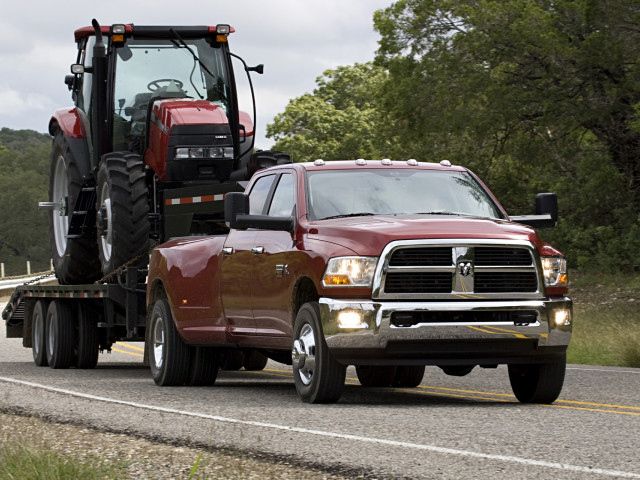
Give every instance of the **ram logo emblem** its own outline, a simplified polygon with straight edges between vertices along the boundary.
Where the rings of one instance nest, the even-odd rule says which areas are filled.
[[[469,276],[473,274],[473,264],[470,262],[463,262],[465,261],[458,263],[458,270],[460,275],[464,277],[465,277]]]

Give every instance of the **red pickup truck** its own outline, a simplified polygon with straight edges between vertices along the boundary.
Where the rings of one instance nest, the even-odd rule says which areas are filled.
[[[383,160],[317,162],[283,165],[264,169],[253,176],[244,193],[228,193],[225,199],[225,219],[230,229],[228,235],[178,238],[157,247],[151,257],[147,287],[147,347],[152,375],[157,385],[208,384],[215,382],[221,359],[231,351],[259,352],[279,362],[292,364],[296,389],[303,402],[337,402],[343,391],[346,367],[354,364],[361,385],[416,387],[422,380],[426,365],[436,365],[449,375],[464,376],[477,366],[488,368],[507,363],[512,390],[521,402],[551,403],[559,396],[564,380],[567,348],[572,330],[572,301],[566,297],[568,284],[566,260],[558,250],[540,240],[533,226],[553,226],[557,218],[557,200],[554,194],[538,194],[535,215],[510,218],[485,185],[471,171],[444,161],[438,164]]]

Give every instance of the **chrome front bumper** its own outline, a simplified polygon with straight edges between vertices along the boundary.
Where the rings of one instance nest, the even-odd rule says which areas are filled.
[[[335,357],[344,363],[400,363],[404,360],[412,360],[408,363],[443,364],[477,363],[482,364],[525,362],[537,357],[552,356],[564,353],[570,341],[572,328],[572,302],[569,298],[515,301],[403,302],[380,302],[368,300],[340,300],[322,297],[319,302],[323,330],[326,342]],[[506,312],[522,310],[538,312],[536,321],[523,325],[512,322],[464,323],[456,322],[423,323],[409,326],[394,326],[390,318],[394,312]],[[556,323],[557,311],[569,312],[566,321]]]

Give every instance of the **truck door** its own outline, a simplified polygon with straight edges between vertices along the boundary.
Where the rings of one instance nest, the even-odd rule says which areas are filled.
[[[241,230],[231,229],[227,237],[223,249],[223,256],[221,273],[222,283],[222,300],[225,314],[229,327],[230,333],[237,335],[255,335],[256,331],[252,308],[252,297],[255,286],[253,279],[253,261],[255,256],[254,249],[258,231],[253,229]],[[277,175],[268,175],[257,180],[250,193],[250,214],[261,214]]]
[[[255,240],[253,263],[253,272],[251,280],[252,303],[257,335],[280,337],[280,341],[274,338],[273,347],[288,347],[292,333],[292,325],[290,315],[291,292],[295,278],[296,253],[293,234],[289,232],[260,230]],[[274,185],[273,192],[267,200],[263,214],[279,217],[287,217],[294,214],[295,196],[295,176],[293,172],[280,174]]]

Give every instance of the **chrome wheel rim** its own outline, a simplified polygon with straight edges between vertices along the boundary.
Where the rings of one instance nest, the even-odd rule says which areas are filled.
[[[309,385],[312,381],[316,366],[316,342],[313,330],[310,324],[305,324],[302,328],[298,337],[294,342],[292,352],[292,358],[294,370],[297,374],[304,385]]]
[[[43,319],[40,314],[36,313],[34,320],[34,326],[33,324],[34,334],[34,340],[32,348],[37,356],[40,352],[41,340],[43,337]]]
[[[68,187],[67,170],[63,156],[59,156],[56,161],[54,172],[52,195],[51,201],[60,205],[52,211],[52,219],[54,239],[58,256],[63,257],[66,251],[67,245],[67,236],[69,224],[69,218],[66,211],[66,206],[68,194]]]
[[[153,335],[153,339],[154,365],[158,370],[162,368],[163,362],[165,344],[164,325],[164,319],[160,316],[156,318],[154,326]]]
[[[102,218],[100,220],[102,223],[102,230],[100,236],[100,243],[103,256],[106,262],[107,261],[111,260],[113,239],[112,218],[112,214],[111,203],[109,193],[108,184],[106,183],[102,187],[100,202],[100,209]]]

